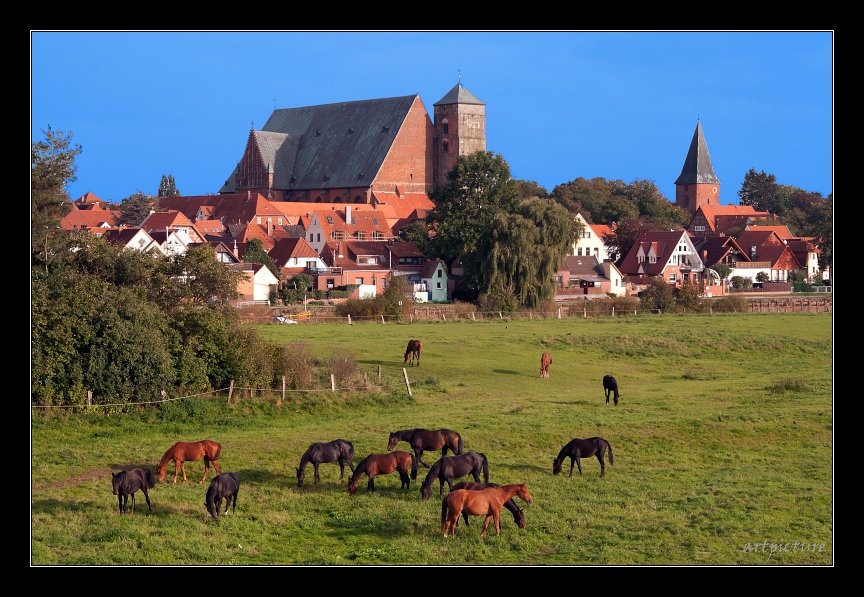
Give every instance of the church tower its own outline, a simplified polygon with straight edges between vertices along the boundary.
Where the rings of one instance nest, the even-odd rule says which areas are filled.
[[[697,126],[686,158],[681,173],[675,182],[676,186],[675,205],[681,207],[694,215],[700,205],[720,205],[720,182],[714,172],[707,146],[699,120],[697,120]]]
[[[435,185],[444,185],[447,181],[447,175],[456,164],[458,156],[486,150],[486,125],[485,104],[463,86],[461,81],[440,100],[433,104],[434,111],[433,156],[433,180]]]

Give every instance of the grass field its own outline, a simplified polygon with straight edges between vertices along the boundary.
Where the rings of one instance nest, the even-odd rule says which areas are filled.
[[[394,324],[255,325],[262,338],[300,346],[323,361],[334,355],[351,355],[372,389],[290,393],[280,407],[275,396],[249,398],[239,389],[231,406],[224,396],[176,401],[138,414],[86,414],[64,411],[31,413],[31,564],[36,565],[387,565],[833,565],[833,382],[832,313],[637,316],[629,318]],[[455,539],[442,537],[437,481],[430,501],[421,501],[419,489],[426,470],[404,491],[396,474],[377,477],[375,493],[366,492],[365,475],[355,496],[349,496],[336,464],[321,465],[321,484],[296,486],[296,466],[309,443],[343,438],[355,443],[356,463],[371,452],[385,452],[389,432],[417,427],[454,429],[463,435],[465,449],[486,453],[493,483],[527,483],[535,501],[524,508],[528,529],[518,529],[505,509],[500,532],[479,537],[482,517],[459,525]],[[242,482],[236,513],[212,521],[203,507],[207,484],[200,485],[202,462],[187,465],[188,484],[159,483],[151,492],[152,513],[139,493],[135,514],[119,515],[109,473],[131,465],[154,467],[172,442],[207,438],[222,443],[221,470],[237,472]],[[596,458],[582,460],[583,474],[552,476],[552,460],[572,437],[608,439],[615,458],[602,480]],[[420,367],[407,368],[413,396],[405,388],[402,355],[410,338],[424,341]],[[605,373],[615,374],[621,388],[620,406],[606,406],[601,381]],[[539,378],[540,356],[545,350],[553,356],[549,379]],[[441,454],[425,453],[424,460],[434,462]]]

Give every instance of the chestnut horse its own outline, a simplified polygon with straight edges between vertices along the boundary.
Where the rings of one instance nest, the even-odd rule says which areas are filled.
[[[514,521],[521,530],[527,528],[524,512],[520,509],[512,498],[503,503],[503,507],[507,509],[513,514]],[[471,490],[475,490],[484,489],[488,487],[500,487],[500,485],[492,483],[482,483],[465,481],[461,481],[453,485],[452,490],[462,489]],[[469,525],[468,512],[463,510],[462,514],[466,525]]]
[[[484,536],[491,520],[494,520],[496,535],[500,535],[500,512],[505,502],[517,496],[530,505],[533,501],[526,483],[507,485],[476,490],[459,489],[450,493],[442,499],[441,524],[443,533],[445,537],[450,533],[451,537],[455,536],[455,531],[460,515],[466,512],[472,515],[481,515],[486,517],[480,536]]]
[[[174,478],[173,482],[177,484],[178,470],[182,471],[183,481],[187,482],[185,467],[185,462],[204,460],[204,475],[199,483],[203,483],[206,478],[211,462],[217,475],[221,472],[217,461],[221,454],[221,445],[215,441],[205,440],[196,442],[177,442],[165,452],[157,468],[158,481],[162,482],[165,478],[168,463],[173,460],[175,465]]]
[[[603,387],[605,392],[606,402],[605,402],[608,406],[611,392],[613,393],[614,405],[617,406],[619,402],[619,390],[617,381],[614,376],[606,374],[603,378]]]
[[[408,363],[410,357],[410,362],[409,366],[413,366],[416,357],[417,366],[419,367],[420,357],[422,349],[422,342],[419,340],[409,340],[404,357],[404,362]]]
[[[414,470],[414,456],[408,451],[396,451],[382,454],[371,454],[364,459],[356,466],[348,484],[349,495],[354,495],[358,487],[360,476],[364,473],[368,475],[367,491],[374,492],[374,477],[383,474],[389,474],[398,470],[401,481],[401,488],[410,488],[409,470]]]
[[[396,431],[389,434],[387,450],[392,450],[401,441],[407,441],[414,451],[416,459],[415,468],[412,469],[412,478],[416,478],[417,464],[421,464],[428,469],[429,465],[422,461],[423,450],[442,450],[442,456],[446,456],[448,448],[458,455],[463,453],[462,437],[456,432],[448,429],[430,430],[419,428],[417,429]]]
[[[544,352],[541,357],[540,378],[549,378],[549,367],[552,363],[552,359],[550,353]]]
[[[604,455],[608,449],[609,461],[610,465],[614,465],[614,459],[611,444],[606,440],[600,437],[593,437],[586,439],[581,439],[575,438],[563,447],[556,458],[553,462],[553,475],[558,475],[561,471],[563,461],[567,456],[571,459],[569,476],[572,477],[574,462],[578,467],[579,473],[582,474],[581,463],[580,459],[595,456],[600,463],[601,469],[601,479],[605,474],[605,470]]]

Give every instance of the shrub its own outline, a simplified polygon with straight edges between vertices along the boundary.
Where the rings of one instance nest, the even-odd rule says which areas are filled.
[[[729,295],[715,300],[712,305],[713,312],[732,312],[743,313],[750,312],[750,301],[743,297],[735,295]]]

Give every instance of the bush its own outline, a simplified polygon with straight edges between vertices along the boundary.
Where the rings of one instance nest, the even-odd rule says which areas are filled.
[[[730,295],[715,300],[711,307],[714,312],[727,312],[746,313],[751,311],[749,300],[743,297],[735,295]]]

